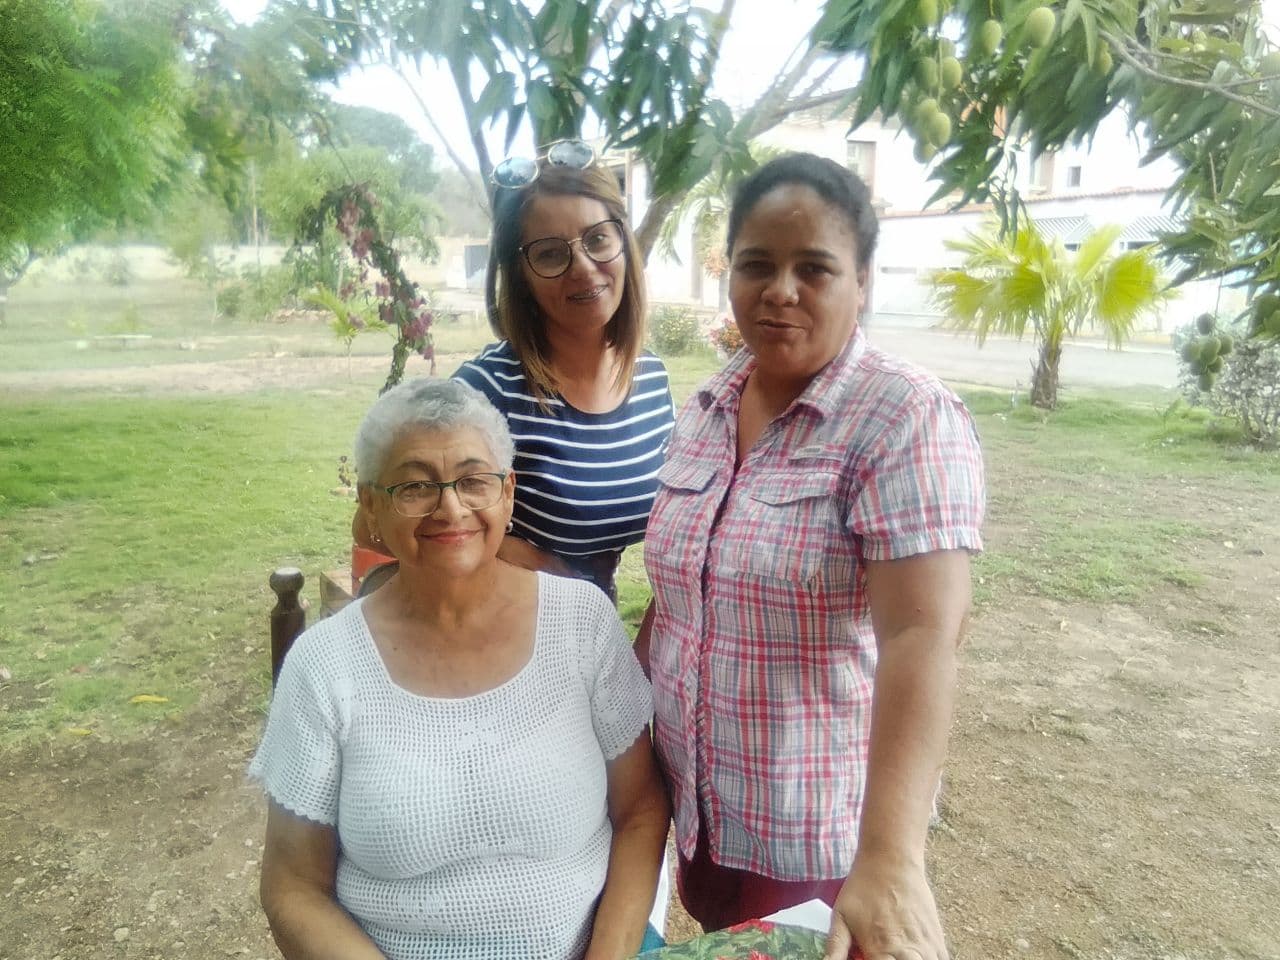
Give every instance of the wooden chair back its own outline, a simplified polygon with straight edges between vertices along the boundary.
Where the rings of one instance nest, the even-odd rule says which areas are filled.
[[[293,567],[277,568],[270,576],[269,583],[277,598],[276,603],[270,614],[271,660],[272,687],[276,684],[285,655],[292,644],[306,627],[306,614],[299,597],[305,581],[302,571]]]

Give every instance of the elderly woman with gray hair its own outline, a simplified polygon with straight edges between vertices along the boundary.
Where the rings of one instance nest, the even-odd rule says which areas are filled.
[[[362,506],[400,566],[387,585],[302,634],[284,663],[261,744],[250,768],[270,797],[260,896],[277,943],[286,958],[509,960],[627,957],[642,946],[670,814],[649,738],[651,694],[611,603],[590,583],[533,572],[497,559],[513,511],[512,441],[504,419],[476,390],[459,381],[427,379],[401,385],[378,399],[359,429],[355,449]]]

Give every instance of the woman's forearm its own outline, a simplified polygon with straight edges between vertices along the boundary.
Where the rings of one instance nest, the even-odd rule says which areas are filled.
[[[953,706],[956,665],[956,639],[929,627],[911,627],[880,645],[881,653],[875,676],[873,711],[863,807],[859,833],[858,856],[884,857],[921,866],[934,795],[945,756]]]
[[[670,820],[670,809],[664,793],[658,792],[630,813],[624,822],[614,824],[614,833],[605,884],[594,921],[592,937],[584,960],[618,960],[635,956],[643,939],[652,908]]]
[[[381,952],[355,921],[333,898],[322,891],[297,887],[281,893],[273,893],[264,887],[262,899],[273,936],[285,960],[387,960]]]
[[[555,554],[542,550],[525,540],[508,534],[503,540],[498,551],[499,559],[528,570],[546,572],[554,575],[566,577],[576,577],[575,571],[565,561]]]

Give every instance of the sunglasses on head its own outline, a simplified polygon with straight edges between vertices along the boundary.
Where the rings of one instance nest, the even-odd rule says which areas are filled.
[[[530,185],[538,179],[544,160],[547,166],[563,167],[580,170],[586,169],[594,164],[596,157],[594,147],[580,139],[573,138],[556,141],[549,144],[545,153],[535,158],[508,157],[494,167],[490,179],[498,188],[517,189]]]

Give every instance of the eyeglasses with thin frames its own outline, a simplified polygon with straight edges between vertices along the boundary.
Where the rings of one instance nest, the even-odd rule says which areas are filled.
[[[508,157],[493,168],[490,179],[496,186],[507,189],[519,189],[535,182],[540,175],[544,160],[546,165],[582,170],[592,166],[597,158],[593,146],[580,139],[570,138],[556,141],[548,145],[546,152],[534,158]]]
[[[452,489],[463,508],[474,511],[483,510],[496,504],[502,497],[507,472],[482,472],[463,476],[447,482],[423,480],[413,480],[379,488],[389,496],[396,512],[408,518],[420,518],[432,515],[439,509],[445,489]]]
[[[573,244],[578,244],[587,257],[599,265],[611,262],[624,252],[625,244],[622,222],[617,219],[606,219],[587,228],[578,239],[568,240],[556,237],[551,237],[534,240],[517,248],[524,256],[530,268],[537,276],[547,279],[554,279],[566,273],[572,264]]]

